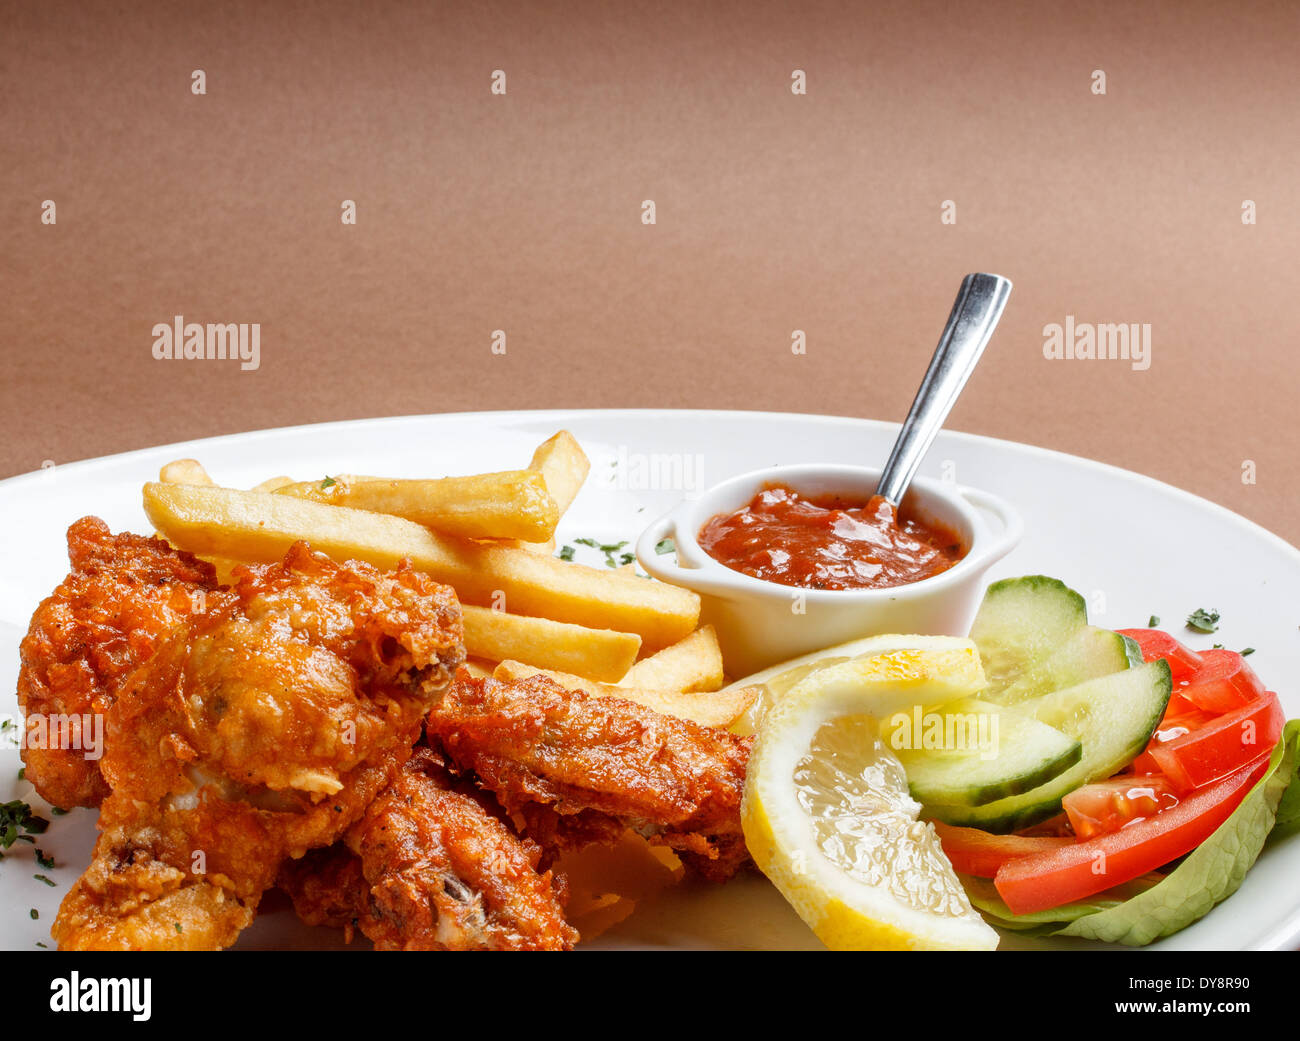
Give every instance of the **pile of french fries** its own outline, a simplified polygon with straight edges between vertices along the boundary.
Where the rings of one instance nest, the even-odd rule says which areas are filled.
[[[633,566],[617,569],[593,567],[554,557],[556,527],[582,487],[591,465],[574,436],[562,430],[537,448],[527,469],[422,480],[339,475],[305,483],[277,476],[247,491],[218,486],[195,459],[171,461],[143,490],[145,512],[160,535],[179,548],[213,562],[224,581],[237,564],[277,562],[298,539],[340,561],[358,560],[389,569],[403,560],[456,590],[462,605],[469,666],[477,674],[512,680],[543,672],[562,685],[601,697],[618,697],[708,726],[728,727],[746,711],[757,693],[750,688],[724,692],[723,660],[712,626],[698,627],[700,604],[694,592],[637,575]]]

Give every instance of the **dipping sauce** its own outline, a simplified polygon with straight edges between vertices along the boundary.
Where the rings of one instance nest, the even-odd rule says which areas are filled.
[[[782,585],[812,589],[839,590],[894,587],[914,583],[947,570],[966,554],[954,532],[912,517],[900,516],[883,497],[873,496],[864,504],[836,496],[805,498],[786,486],[774,485],[758,493],[748,505],[731,514],[713,517],[699,533],[698,544],[714,559],[736,571]]]

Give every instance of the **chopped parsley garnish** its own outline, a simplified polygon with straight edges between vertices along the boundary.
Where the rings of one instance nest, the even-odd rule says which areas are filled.
[[[39,920],[39,911],[35,908],[31,908],[29,912],[30,918],[33,920]]]
[[[1224,644],[1220,643],[1216,643],[1212,645],[1212,649],[1224,649]]]
[[[51,806],[51,815],[58,816],[66,815],[69,811],[63,807]]]
[[[672,537],[661,539],[655,546],[655,551],[657,555],[664,555],[670,553],[675,552],[675,543]]]
[[[1159,616],[1153,614],[1149,617],[1148,628],[1154,628],[1158,626],[1160,622]]]
[[[1254,653],[1256,649],[1253,647],[1247,647],[1240,652],[1243,657],[1248,656]]]
[[[44,883],[45,884],[50,887],[56,887],[56,883],[45,875],[39,874],[34,874],[33,878]]]
[[[7,849],[17,840],[35,841],[29,837],[34,834],[41,834],[47,829],[49,822],[45,819],[34,814],[28,804],[21,800],[15,800],[0,804],[0,849]]]
[[[25,776],[25,766],[19,768],[18,775],[18,780],[22,781],[26,779]]]
[[[48,945],[43,942],[37,940],[36,945],[37,946],[44,949],[48,949]]]
[[[1199,632],[1208,634],[1217,631],[1220,618],[1220,613],[1216,610],[1207,610],[1199,608],[1188,616],[1186,623],[1187,628]]]
[[[40,867],[47,870],[51,870],[56,866],[53,858],[45,854],[43,850],[37,847],[35,851],[35,859]]]
[[[326,476],[320,485],[320,490],[324,491],[335,485],[338,482],[332,477]]]
[[[594,539],[588,538],[579,538],[574,541],[580,544],[597,550],[605,554],[605,563],[607,567],[615,568],[623,564],[631,563],[634,558],[633,554],[624,552],[619,556],[620,551],[628,544],[626,540],[610,544],[601,543]]]
[[[559,552],[559,559],[566,561],[571,561],[574,559],[575,551],[574,547],[566,544],[567,545],[562,546]]]
[[[175,931],[179,934],[183,932],[182,926],[180,922],[175,922],[174,925]]]

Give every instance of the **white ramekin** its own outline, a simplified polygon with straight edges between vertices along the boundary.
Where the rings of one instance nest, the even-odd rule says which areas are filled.
[[[1020,515],[1004,500],[980,490],[918,477],[912,483],[904,505],[917,516],[952,529],[968,549],[962,559],[944,573],[905,586],[862,590],[809,590],[777,584],[730,569],[705,553],[696,537],[710,518],[742,508],[765,486],[782,483],[807,496],[839,493],[865,501],[876,490],[880,469],[844,465],[810,464],[776,466],[735,476],[682,503],[647,527],[636,543],[637,560],[653,577],[698,591],[702,599],[701,621],[716,627],[728,673],[736,679],[780,661],[865,636],[892,633],[966,636],[982,597],[985,571],[1015,546],[1024,530]],[[677,554],[659,554],[655,547],[665,538],[673,538]]]

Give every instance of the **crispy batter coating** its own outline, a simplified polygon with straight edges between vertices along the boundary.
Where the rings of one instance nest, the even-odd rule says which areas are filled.
[[[362,871],[362,860],[341,841],[327,848],[310,851],[300,859],[287,861],[281,866],[276,884],[290,896],[296,914],[306,925],[339,928],[345,930],[347,942],[351,942],[352,932],[369,907],[369,888]]]
[[[459,769],[472,771],[510,813],[525,813],[528,833],[560,850],[612,834],[610,819],[678,852],[685,862],[710,879],[725,880],[747,861],[739,814],[751,739],[660,714],[622,699],[596,697],[564,688],[542,675],[510,683],[474,678],[462,669],[448,693],[431,709],[426,726],[431,741],[439,742]],[[558,822],[534,808],[539,805],[559,816]]]
[[[16,693],[30,728],[39,719],[103,716],[111,706],[123,680],[196,610],[203,608],[205,595],[218,587],[212,566],[157,539],[124,533],[114,536],[100,519],[88,516],[72,524],[67,533],[71,571],[64,581],[37,607],[20,649],[21,665]],[[45,800],[62,807],[98,805],[109,791],[96,760],[64,742],[61,747],[25,747],[22,754],[28,779]]]
[[[291,865],[281,872],[280,883],[290,894],[301,917],[310,924],[340,924],[344,918],[357,925],[379,950],[568,950],[579,938],[564,918],[558,882],[550,873],[537,871],[541,848],[519,837],[485,796],[456,782],[435,752],[423,747],[415,752],[391,785],[383,791],[346,838],[351,855],[337,847],[306,865]]]
[[[299,542],[279,564],[237,570],[237,588],[209,595],[207,610],[194,616],[123,683],[109,712],[103,774],[112,790],[101,807],[100,834],[91,866],[64,899],[52,932],[62,949],[189,949],[227,947],[249,921],[283,860],[335,842],[395,776],[419,735],[422,716],[464,658],[459,606],[453,591],[406,567],[388,573],[360,563],[336,564]]]

